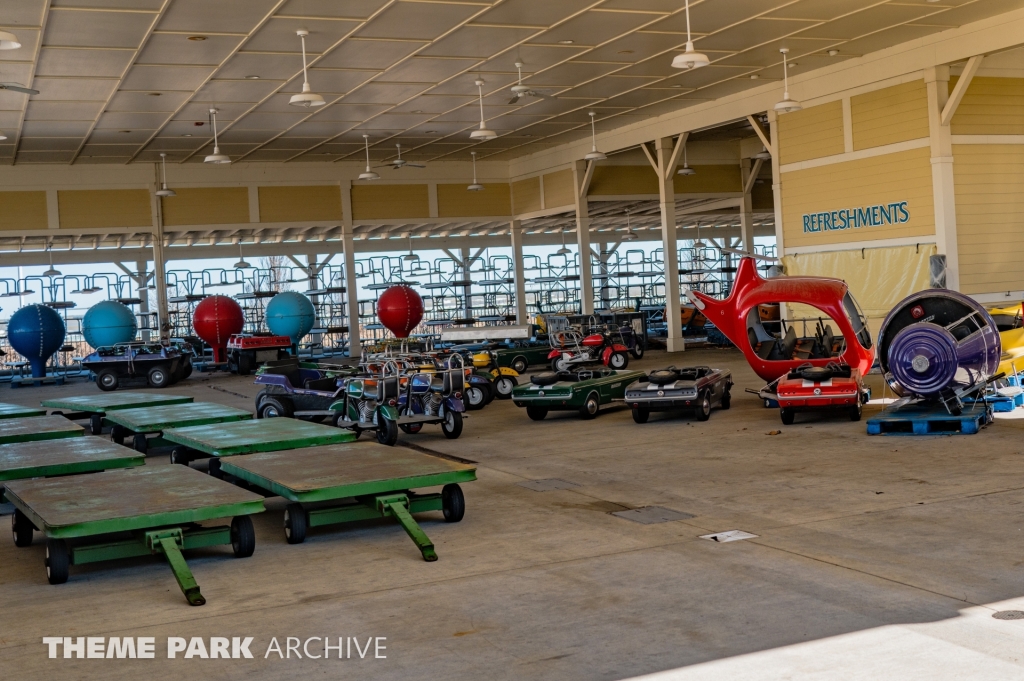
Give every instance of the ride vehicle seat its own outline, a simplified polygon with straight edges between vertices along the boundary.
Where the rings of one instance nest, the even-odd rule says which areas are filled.
[[[797,336],[794,328],[790,325],[781,343],[775,343],[770,356],[766,359],[773,360],[787,360],[792,359],[797,342]]]
[[[338,379],[331,377],[333,378],[306,379],[302,384],[303,388],[311,390],[322,391],[334,391],[337,387]]]

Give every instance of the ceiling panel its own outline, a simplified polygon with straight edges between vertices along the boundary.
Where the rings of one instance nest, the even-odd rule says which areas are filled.
[[[337,121],[342,122],[358,122],[363,121],[388,109],[388,105],[378,104],[350,104],[343,102],[326,108],[323,112],[318,112],[313,120],[321,122]]]
[[[944,27],[930,26],[903,25],[873,33],[869,35],[843,44],[842,49],[858,54],[862,54],[882,49],[889,46],[929,35],[944,30]]]
[[[96,144],[86,144],[82,150],[82,154],[90,156],[108,156],[129,157],[138,150],[138,145]]]
[[[147,146],[147,150],[154,150],[172,152],[180,152],[196,150],[206,144],[208,140],[203,138],[163,137],[157,137],[150,142]]]
[[[36,71],[36,76],[51,76],[120,77],[128,67],[134,55],[134,51],[129,49],[115,50],[85,49],[67,49],[44,47],[41,52]]]
[[[209,108],[218,108],[218,121],[226,121],[238,118],[254,107],[256,103],[236,102],[224,102],[196,99],[185,105],[174,117],[176,121],[184,121],[207,122],[209,117]]]
[[[738,52],[760,44],[802,31],[801,37],[812,37],[814,29],[808,29],[813,23],[800,20],[782,19],[778,20],[754,19],[695,41],[695,47],[700,50]]]
[[[881,4],[889,0],[799,0],[799,1],[772,11],[766,15],[770,17],[787,18],[798,18],[818,20],[831,20],[841,16],[854,13],[871,6]]]
[[[478,96],[478,89],[474,82],[478,78],[484,79],[483,91],[485,95],[496,90],[504,90],[516,84],[518,76],[513,72],[511,73],[487,73],[480,75],[476,73],[467,73],[431,89],[429,93],[440,95],[460,95],[473,97]]]
[[[283,7],[279,10],[279,14],[292,16],[329,17],[367,18],[386,4],[390,0],[346,0],[342,2],[335,0],[288,0]]]
[[[203,83],[214,71],[213,67],[207,66],[167,66],[137,65],[132,67],[125,77],[120,89],[129,90],[168,91],[168,90],[193,91]]]
[[[93,121],[103,108],[103,102],[77,102],[43,101],[30,100],[27,109],[26,120],[47,120],[51,121],[60,120],[77,121],[86,120]]]
[[[79,154],[75,160],[75,164],[82,164],[99,165],[103,164],[112,165],[119,165],[128,163],[133,159],[129,156],[121,157],[91,156],[84,154]]]
[[[255,33],[251,40],[246,43],[246,49],[250,51],[262,51],[295,52],[294,61],[297,70],[301,68],[301,40],[296,34],[297,29],[308,30],[309,34],[306,38],[307,57],[311,60],[339,41],[360,25],[359,21],[332,20],[328,21],[318,21],[307,19],[276,18],[269,21]]]
[[[422,54],[427,55],[470,57],[481,59],[487,58],[520,42],[524,41],[537,33],[537,29],[530,28],[469,25],[461,28],[424,49]]]
[[[595,46],[612,39],[628,31],[636,29],[657,19],[657,15],[618,11],[613,12],[594,10],[571,19],[531,40],[531,43],[553,44],[563,40],[572,40],[575,45]]]
[[[357,36],[371,38],[389,38],[434,40],[481,10],[482,6],[476,5],[437,4],[414,2],[399,2],[387,8],[373,21],[367,26],[359,31]]]
[[[261,144],[267,142],[281,133],[277,130],[247,130],[236,128],[231,128],[219,135],[219,139],[223,142],[228,143],[253,144]]]
[[[285,132],[283,136],[294,137],[316,137],[325,138],[332,137],[338,133],[346,127],[336,122],[321,121],[314,119],[300,123],[295,127]],[[251,131],[254,136],[264,131]]]
[[[301,68],[301,63],[277,54],[245,51],[243,49],[230,58],[227,62],[217,73],[218,78],[229,79],[245,79],[251,76],[255,76],[259,79],[285,81],[293,77]]]
[[[848,40],[877,30],[881,27],[919,19],[935,12],[937,8],[927,5],[898,5],[887,4],[876,6],[801,32],[800,37],[812,37]]]
[[[640,77],[631,77],[610,76],[561,93],[563,97],[604,98],[613,96],[649,84],[652,79]]]
[[[386,103],[397,104],[424,91],[429,86],[421,83],[369,83],[344,98],[350,103]]]
[[[635,63],[674,48],[681,47],[685,44],[685,37],[674,34],[656,33],[644,31],[640,31],[612,41],[607,44],[588,52],[580,58],[590,61],[600,61],[628,63]]]
[[[444,80],[471,68],[479,62],[475,59],[445,59],[414,57],[380,75],[377,80],[383,82],[419,82],[432,83]]]
[[[578,12],[596,4],[595,0],[507,0],[482,15],[475,21],[479,23],[550,26],[569,17]]]
[[[300,121],[308,113],[298,113],[294,114],[286,113],[251,113],[233,124],[232,129],[277,130],[282,130],[290,127]]]
[[[19,151],[16,158],[16,162],[29,164],[36,163],[52,163],[65,164],[73,161],[75,151]]]
[[[136,145],[146,142],[157,130],[137,129],[99,129],[93,131],[88,140],[89,144],[124,144],[133,143]]]
[[[415,52],[426,43],[415,41],[376,40],[350,40],[343,43],[317,62],[317,66],[322,67],[366,69],[384,70],[399,60]]]
[[[114,95],[107,107],[107,111],[148,112],[167,112],[174,111],[186,101],[191,93],[185,92],[174,92],[152,93],[125,91],[120,91]],[[156,93],[160,96],[152,96]]]
[[[46,45],[63,46],[86,46],[136,48],[141,44],[157,14],[152,13],[94,11],[62,10],[49,12],[44,41]]]
[[[9,0],[2,5],[2,16],[3,26],[15,29],[25,26],[40,26],[46,4],[43,0]]]
[[[158,11],[163,4],[163,0],[52,0],[51,5],[55,7],[93,8],[114,9],[132,9],[154,11]],[[20,4],[23,0],[15,0]]]
[[[622,64],[596,63],[577,61],[572,61],[554,67],[539,74],[524,77],[524,83],[531,86],[539,86],[539,90],[546,86],[561,86],[560,90],[578,83],[595,79],[622,68]]]
[[[193,32],[203,35],[207,32],[214,33],[248,33],[263,16],[273,8],[277,0],[173,0],[157,28],[162,31],[176,31]]]
[[[203,41],[190,41],[185,34],[154,34],[149,38],[136,63],[151,64],[195,64],[218,65],[244,40],[244,36],[220,35],[210,35]]]
[[[794,0],[703,0],[703,2],[692,4],[690,10],[690,19],[694,36],[709,34],[745,20],[768,13],[790,3]],[[665,31],[674,31],[686,36],[686,13],[678,13],[654,24],[650,30]]]
[[[127,129],[139,128],[150,129],[158,129],[167,119],[169,114],[165,112],[104,112],[97,122],[96,128]]]
[[[314,92],[344,94],[349,92],[377,76],[379,72],[372,71],[339,70],[327,69],[310,69],[308,73],[309,81]],[[301,74],[282,87],[282,92],[290,94],[298,93],[302,91],[303,80]]]
[[[81,138],[31,138],[23,136],[20,140],[19,145],[19,149],[23,151],[73,151],[79,148],[82,142]]]
[[[251,80],[224,80],[214,79],[204,85],[195,95],[195,99],[204,101],[223,102],[257,102],[268,96],[278,88],[279,83],[273,81]]]
[[[21,136],[36,137],[47,137],[64,136],[81,138],[87,134],[91,126],[91,121],[26,121],[22,128]],[[9,125],[0,125],[0,129]]]

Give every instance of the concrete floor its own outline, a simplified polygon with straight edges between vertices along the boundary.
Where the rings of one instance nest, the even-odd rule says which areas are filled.
[[[761,385],[736,351],[699,350],[671,358],[656,352],[630,366],[651,369],[673,362],[726,366],[735,376],[733,408],[703,423],[661,416],[636,426],[625,408],[610,409],[589,423],[564,413],[535,424],[509,402],[495,402],[468,420],[462,439],[447,442],[436,427],[401,440],[480,462],[477,482],[466,484],[467,515],[459,525],[424,515],[420,522],[437,546],[440,561],[426,564],[398,525],[382,521],[344,529],[313,529],[303,546],[286,545],[281,528],[282,500],[269,499],[268,512],[256,517],[257,547],[254,557],[238,561],[222,548],[194,553],[188,560],[209,602],[202,608],[187,607],[166,565],[159,558],[74,567],[67,585],[49,586],[43,571],[43,541],[25,550],[0,541],[0,666],[30,680],[61,673],[76,678],[132,679],[198,673],[200,678],[261,679],[338,678],[343,672],[371,679],[617,679],[672,669],[660,678],[858,678],[849,665],[862,665],[863,678],[917,678],[905,670],[929,670],[926,678],[1005,678],[1024,674],[1024,622],[992,619],[997,603],[1017,598],[1024,611],[1021,421],[1000,421],[976,436],[867,437],[864,424],[806,416],[789,428],[744,389]],[[290,637],[387,637],[387,659],[324,660],[263,658],[272,637]],[[49,660],[42,636],[156,636],[157,660]],[[166,637],[253,636],[253,660],[164,660]],[[169,391],[249,409],[256,391],[249,378],[197,375]],[[690,519],[643,526],[610,513],[653,504],[694,515]],[[4,392],[0,400],[33,405],[49,395],[94,393],[92,383]],[[580,485],[569,490],[534,492],[518,483],[553,477]],[[698,536],[736,528],[755,534],[755,539],[717,545]],[[167,465],[167,454],[155,452],[146,465]]]

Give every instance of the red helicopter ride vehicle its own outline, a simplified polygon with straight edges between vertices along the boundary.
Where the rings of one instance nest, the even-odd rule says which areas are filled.
[[[874,348],[865,317],[845,282],[831,278],[782,276],[766,279],[758,274],[754,258],[773,259],[737,251],[741,258],[730,295],[722,301],[695,291],[686,291],[687,298],[742,352],[757,375],[769,383],[759,391],[748,390],[765,400],[766,408],[778,404],[783,424],[792,424],[797,412],[820,410],[845,412],[851,420],[860,420],[862,406],[871,395],[863,381],[874,360]],[[780,332],[772,333],[764,327],[758,305],[784,303],[810,306],[820,313],[817,317],[776,322]],[[798,334],[794,321],[802,323],[802,333]],[[813,334],[807,331],[808,322],[812,322]]]
[[[577,367],[599,363],[616,370],[623,370],[628,366],[630,349],[623,343],[615,342],[611,334],[606,330],[584,336],[578,331],[572,328],[549,332],[549,342],[552,349],[548,355],[553,371],[558,372],[571,371]]]

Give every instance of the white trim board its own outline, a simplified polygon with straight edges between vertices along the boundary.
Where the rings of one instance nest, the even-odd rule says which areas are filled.
[[[997,145],[1002,144],[1007,145],[1020,144],[1024,144],[1024,135],[951,135],[951,141],[953,145],[988,145],[993,144]]]

